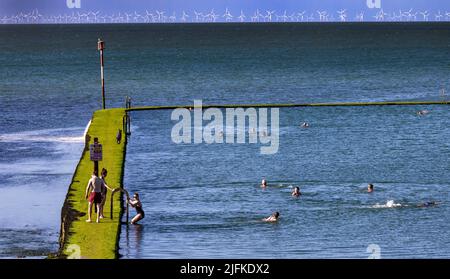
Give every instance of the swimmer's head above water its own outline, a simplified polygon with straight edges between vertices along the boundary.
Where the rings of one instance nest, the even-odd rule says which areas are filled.
[[[367,191],[369,193],[373,192],[374,190],[374,185],[372,184],[368,184]]]
[[[268,222],[276,222],[278,219],[280,215],[281,214],[277,211],[272,214],[272,215],[268,217],[263,219],[263,221]]]
[[[422,116],[427,114],[430,112],[427,110],[421,110],[417,112],[417,115]]]
[[[261,183],[261,187],[263,187],[263,188],[267,187],[267,181],[264,179],[262,179]]]
[[[301,195],[301,193],[299,187],[295,187],[291,195],[295,197],[297,197]]]

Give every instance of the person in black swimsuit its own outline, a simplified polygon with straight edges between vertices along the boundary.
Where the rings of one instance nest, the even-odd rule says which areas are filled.
[[[138,221],[142,220],[145,216],[145,214],[142,208],[142,205],[139,198],[139,194],[137,193],[135,193],[133,197],[133,199],[129,199],[128,202],[130,205],[136,209],[137,215],[131,220],[131,224],[137,224]]]

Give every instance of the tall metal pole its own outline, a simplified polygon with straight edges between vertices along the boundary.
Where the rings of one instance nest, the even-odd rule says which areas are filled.
[[[104,109],[106,108],[105,103],[105,90],[104,71],[104,59],[103,55],[104,47],[104,41],[102,41],[99,37],[98,42],[98,49],[100,52],[101,73],[101,77],[102,93],[102,108]]]

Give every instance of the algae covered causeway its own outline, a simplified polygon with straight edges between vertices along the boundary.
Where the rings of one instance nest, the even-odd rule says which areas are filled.
[[[448,235],[450,229],[449,162],[450,148],[449,141],[449,22],[395,23],[306,23],[208,24],[0,24],[0,149],[2,156],[0,160],[0,258],[81,258],[85,259],[282,258],[448,258],[450,254]],[[116,190],[112,200],[108,189],[102,219],[96,222],[97,213],[92,209],[92,222],[88,224],[88,199],[99,200],[95,178],[86,200],[86,188],[94,170],[89,147],[96,137],[103,148],[98,168],[107,170],[106,185]],[[102,108],[102,99],[99,37],[104,43],[104,76],[106,110]],[[131,198],[127,223],[126,194]],[[141,219],[132,225],[130,220],[140,214]],[[291,195],[297,186],[301,195]],[[368,184],[373,184],[373,191],[368,193]]]
[[[83,152],[83,153],[72,180],[62,212],[62,224],[60,256],[76,257],[85,258],[109,259],[117,257],[117,240],[119,236],[120,210],[120,195],[115,195],[113,205],[113,219],[110,219],[111,213],[110,198],[111,192],[108,193],[104,210],[104,215],[109,218],[103,218],[99,224],[89,223],[86,222],[86,206],[85,189],[93,170],[93,163],[90,161],[89,152]],[[100,168],[106,168],[108,171],[107,183],[113,187],[122,187],[122,183],[123,169],[125,157],[125,141],[117,143],[116,136],[117,131],[123,128],[123,118],[125,114],[125,109],[111,109],[98,111],[93,115],[92,122],[87,132],[91,138],[97,137],[103,146],[103,159],[100,164]]]

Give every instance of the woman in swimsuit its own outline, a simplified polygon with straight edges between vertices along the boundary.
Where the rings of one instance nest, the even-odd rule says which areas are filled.
[[[139,221],[143,219],[145,216],[145,214],[142,208],[142,205],[139,198],[139,194],[137,193],[135,193],[133,197],[133,199],[129,199],[128,202],[130,205],[136,209],[137,215],[131,220],[131,224],[135,224]]]
[[[107,169],[103,168],[101,172],[101,177],[99,177],[103,180],[103,184],[101,190],[101,197],[102,199],[100,205],[100,217],[101,219],[104,218],[103,212],[107,197],[107,190],[114,191],[114,189],[108,186],[105,179],[107,175]]]

